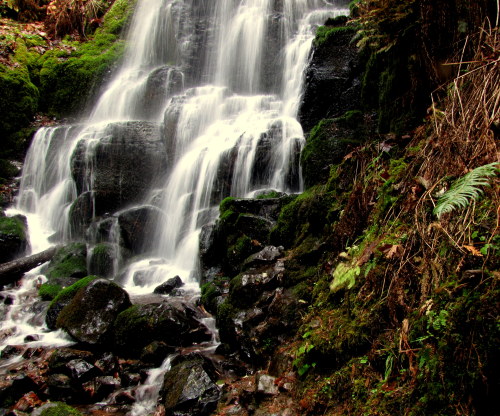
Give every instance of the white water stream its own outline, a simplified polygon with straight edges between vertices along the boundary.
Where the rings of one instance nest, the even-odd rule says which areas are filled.
[[[303,76],[316,27],[330,17],[348,14],[348,10],[337,7],[334,0],[139,0],[127,40],[129,46],[122,66],[97,101],[89,118],[80,125],[42,128],[36,134],[26,160],[17,205],[8,214],[20,213],[28,217],[32,251],[37,252],[56,242],[70,241],[72,237],[68,221],[68,213],[78,194],[71,170],[71,157],[78,144],[86,146],[86,166],[91,172],[96,161],[92,152],[108,125],[118,122],[142,120],[156,122],[166,130],[166,123],[170,122],[166,139],[169,150],[170,170],[163,183],[154,183],[144,203],[156,205],[164,214],[162,222],[156,224],[152,247],[146,259],[134,262],[125,269],[120,259],[115,260],[115,276],[121,275],[120,282],[131,294],[150,293],[155,286],[178,274],[189,287],[198,291],[198,244],[201,226],[216,219],[218,203],[226,196],[248,196],[261,188],[294,193],[301,191],[301,178],[297,155],[304,143],[302,128],[296,119],[302,90]],[[256,154],[262,137],[270,138],[269,162],[255,181]],[[8,325],[14,326],[13,335],[3,341],[4,345],[18,342],[23,335],[40,331],[40,326],[24,327],[9,319],[2,323],[4,333]],[[151,101],[151,79],[158,73],[163,74],[160,87]],[[225,176],[231,180],[221,192],[217,187],[221,169],[229,169]],[[83,191],[93,192],[93,175],[83,184]],[[133,279],[138,271],[145,277],[139,286]]]

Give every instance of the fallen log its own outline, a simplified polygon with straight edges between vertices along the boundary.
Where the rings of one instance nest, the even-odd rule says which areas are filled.
[[[0,264],[0,287],[17,281],[27,272],[52,258],[59,247],[55,246],[39,253],[18,259],[2,264]]]

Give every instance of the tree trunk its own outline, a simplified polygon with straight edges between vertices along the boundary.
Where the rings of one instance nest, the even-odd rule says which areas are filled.
[[[23,274],[45,262],[50,260],[54,255],[58,248],[57,245],[39,253],[18,259],[0,265],[0,286],[16,282],[18,280],[23,276]]]

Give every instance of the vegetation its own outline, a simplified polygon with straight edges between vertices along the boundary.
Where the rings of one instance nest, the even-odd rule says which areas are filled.
[[[54,0],[48,4],[41,0],[2,0],[0,4],[0,18],[2,22],[0,33],[0,87],[3,92],[0,98],[0,112],[2,116],[0,123],[0,178],[9,179],[15,172],[7,160],[21,157],[34,131],[33,126],[49,123],[49,118],[74,116],[86,105],[86,100],[94,94],[107,79],[107,75],[122,55],[124,46],[119,36],[129,19],[134,2],[126,0],[117,0],[112,4],[106,0],[89,0],[78,2],[71,0]]]

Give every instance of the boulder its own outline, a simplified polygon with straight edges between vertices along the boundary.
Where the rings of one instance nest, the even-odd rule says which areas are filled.
[[[146,346],[155,341],[163,342],[169,346],[179,347],[210,340],[211,336],[207,328],[195,318],[202,317],[194,310],[184,305],[184,308],[174,306],[165,302],[152,304],[135,305],[120,313],[114,324],[114,334],[116,346],[121,353],[127,356],[138,357]]]
[[[0,217],[0,263],[5,263],[25,254],[29,248],[29,244],[27,236],[27,221],[25,217],[21,215],[17,215],[12,217]]]
[[[165,374],[163,383],[160,393],[160,401],[164,406],[167,414],[195,414],[200,416],[209,415],[214,411],[221,396],[221,392],[216,383],[216,380],[206,360],[198,356],[193,356],[183,360],[177,364],[173,363],[172,369]]]
[[[101,216],[106,213],[112,213],[127,206],[141,201],[154,183],[164,176],[167,168],[166,162],[167,156],[160,125],[156,123],[144,121],[127,121],[108,124],[102,131],[95,134],[96,141],[88,140],[81,140],[76,147],[71,159],[72,174],[76,184],[78,195],[92,190],[94,203],[92,213],[97,216]],[[87,188],[92,183],[92,189]]]
[[[87,266],[87,248],[85,243],[72,243],[57,250],[44,273],[48,278],[50,283],[56,282],[62,286],[68,286],[74,283],[74,278],[80,279],[88,275]],[[73,278],[66,281],[64,278]]]
[[[264,265],[273,263],[283,255],[284,251],[284,247],[282,246],[277,247],[273,246],[267,246],[259,252],[252,255],[246,259],[243,265],[244,269],[256,268]]]
[[[154,289],[154,293],[159,294],[169,294],[175,289],[180,287],[184,285],[184,284],[179,276],[175,276],[164,283],[158,286]]]
[[[80,289],[66,306],[62,310],[57,319],[57,327],[63,329],[79,342],[95,345],[106,345],[111,339],[111,333],[114,321],[119,313],[131,306],[131,303],[128,294],[120,287],[116,284],[105,279],[95,279],[86,286]]]
[[[51,301],[47,309],[45,318],[45,322],[48,328],[52,330],[57,329],[57,319],[61,311],[68,305],[79,290],[84,287],[97,278],[96,276],[89,276],[79,280],[68,287],[59,292],[55,298]]]

